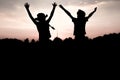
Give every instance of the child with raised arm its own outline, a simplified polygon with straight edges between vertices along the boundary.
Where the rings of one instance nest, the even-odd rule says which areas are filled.
[[[42,43],[46,43],[47,45],[47,41],[48,42],[50,37],[51,37],[49,29],[50,25],[49,24],[53,16],[55,9],[57,5],[56,3],[51,4],[53,5],[53,8],[48,19],[45,18],[49,15],[45,15],[44,13],[39,13],[37,14],[37,18],[33,18],[33,17],[29,9],[30,5],[31,4],[25,3],[25,5],[24,5],[26,9],[29,16],[33,22],[36,26],[39,34],[39,41]]]
[[[97,7],[93,10],[95,11],[92,11],[86,18],[85,15],[86,15],[84,11],[79,9],[77,13],[77,18],[73,17],[70,12],[65,9],[62,5],[59,5],[59,7],[63,10],[64,10],[65,13],[71,18],[73,23],[74,23],[74,30],[75,40],[81,40],[85,38],[86,30],[85,32],[85,27],[86,23],[91,16],[96,12],[97,8]]]

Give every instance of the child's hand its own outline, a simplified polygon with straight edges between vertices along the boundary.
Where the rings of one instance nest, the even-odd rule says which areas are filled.
[[[63,7],[60,3],[59,7],[62,8]]]
[[[94,10],[95,12],[97,9],[97,7],[95,7]]]
[[[52,5],[55,7],[58,5],[54,2]]]
[[[27,3],[24,4],[25,8],[29,8],[30,5]]]

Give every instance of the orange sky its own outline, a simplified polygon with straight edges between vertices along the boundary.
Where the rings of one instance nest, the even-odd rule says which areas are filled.
[[[52,4],[53,0],[34,0],[33,1],[29,0],[9,0],[11,1],[5,0],[1,0],[0,3],[0,38],[11,38],[26,39],[26,38],[38,40],[38,33],[36,27],[29,17],[24,7],[24,3],[27,1],[29,4],[30,2],[30,10],[34,17],[36,17],[36,14],[40,12],[41,12],[45,13],[49,15],[51,11],[52,7]],[[70,11],[73,16],[76,17],[76,13],[78,9],[81,9],[85,11],[87,15],[92,11],[93,11],[94,7],[98,7],[98,9],[94,15],[90,18],[86,25],[86,36],[90,37],[88,38],[93,38],[99,36],[103,36],[101,35],[112,33],[116,33],[120,32],[120,4],[119,6],[120,2],[119,0],[91,0],[91,2],[88,0],[72,0],[66,1],[68,0],[63,1],[59,0],[54,0],[55,1],[56,1],[58,5],[61,4],[63,4],[66,9]],[[56,30],[54,30],[50,29],[52,37],[50,38],[53,39],[56,37],[60,37],[62,39],[64,39],[70,37],[74,38],[73,34],[73,30],[74,26],[70,18],[57,6],[56,10],[50,23],[50,24],[56,28]]]

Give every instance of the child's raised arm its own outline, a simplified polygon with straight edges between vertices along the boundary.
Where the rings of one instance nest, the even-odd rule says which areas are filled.
[[[28,14],[32,21],[36,24],[36,22],[31,13],[29,9],[30,5],[31,4],[25,3],[24,6],[26,9]]]
[[[57,5],[55,2],[51,5],[53,5],[53,8],[47,21],[50,22],[50,21],[53,16],[55,9]]]
[[[96,12],[97,8],[96,6],[94,9],[94,11],[93,11],[89,14],[87,18],[89,19],[95,12]]]
[[[65,11],[65,12],[72,20],[74,18],[69,11],[65,9],[62,5],[59,5],[60,8]]]

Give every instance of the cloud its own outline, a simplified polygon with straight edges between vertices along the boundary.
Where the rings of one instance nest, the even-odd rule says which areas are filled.
[[[4,11],[7,10],[5,11],[9,10],[8,11],[13,10],[17,7],[14,6],[17,5],[22,1],[18,0],[9,0],[11,1],[5,0],[0,0],[0,11]],[[17,1],[18,1],[18,2],[17,3]]]
[[[47,7],[51,6],[50,3],[51,5],[54,1],[58,3],[58,4],[71,5],[87,5],[96,4],[102,2],[108,2],[113,1],[111,2],[120,1],[118,0],[0,0],[0,10],[11,10],[16,9],[16,5],[20,5],[22,7],[23,6],[25,2],[29,2],[30,4],[38,7],[39,6]]]
[[[102,2],[106,2],[107,3],[107,2],[111,2],[112,1],[112,2],[115,2],[120,0],[69,0],[70,1],[65,3],[67,5],[77,5],[78,6],[78,5],[81,6],[82,5],[83,6],[83,5],[94,5],[94,4],[98,4]],[[63,3],[64,3],[64,2]]]
[[[107,5],[109,4],[113,4],[109,6],[106,6],[106,9],[117,10],[119,10],[120,4],[119,6],[120,0],[0,0],[0,13],[4,14],[2,13],[9,15],[14,15],[16,12],[16,14],[21,11],[22,13],[24,10],[23,11],[24,7],[24,3],[26,2],[30,3],[30,7],[35,9],[39,9],[41,8],[43,9],[46,8],[44,9],[48,8],[46,9],[50,8],[51,10],[52,6],[52,3],[55,1],[58,5],[61,4],[65,5],[66,6],[70,6],[68,5],[72,6],[70,5],[75,6],[92,5],[99,4],[103,2],[108,3]],[[103,6],[104,8],[104,5]]]

